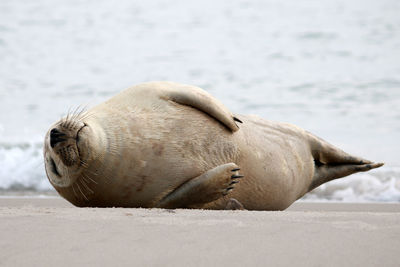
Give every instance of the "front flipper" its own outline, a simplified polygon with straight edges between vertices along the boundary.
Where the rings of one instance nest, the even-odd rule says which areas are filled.
[[[232,115],[232,113],[220,102],[215,98],[205,91],[197,87],[175,83],[169,82],[165,82],[163,88],[166,90],[161,93],[165,98],[165,99],[173,101],[179,104],[190,106],[199,110],[207,114],[215,119],[220,122],[233,132],[234,132],[240,129],[235,122],[236,121],[242,123],[242,121]]]
[[[216,167],[186,182],[177,188],[158,202],[156,206],[158,208],[187,208],[204,204],[214,201],[226,195],[230,192],[243,176],[238,173],[239,169],[237,165],[233,163],[228,163]]]

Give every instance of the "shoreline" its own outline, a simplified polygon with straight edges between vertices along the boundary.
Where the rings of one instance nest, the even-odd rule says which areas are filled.
[[[400,250],[400,204],[368,203],[331,203],[297,202],[285,211],[223,211],[176,209],[178,210],[117,208],[76,208],[58,196],[54,198],[0,198],[0,230],[2,234],[0,241],[0,265],[11,266],[69,266],[73,265],[162,266],[245,266],[398,266]]]
[[[388,202],[346,202],[324,201],[319,202],[317,201],[313,201],[299,200],[294,203],[284,211],[313,211],[330,212],[334,211],[341,212],[400,212],[400,203]],[[26,195],[20,196],[10,195],[8,196],[0,195],[0,207],[22,207],[26,206],[35,207],[62,208],[72,207],[77,208],[57,194],[48,194],[44,195]]]

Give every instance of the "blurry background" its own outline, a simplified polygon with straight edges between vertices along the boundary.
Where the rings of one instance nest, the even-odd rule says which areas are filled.
[[[92,106],[110,97],[122,89],[143,81],[168,80],[200,86],[218,98],[234,113],[253,113],[268,119],[290,122],[306,129],[351,153],[373,160],[386,162],[385,166],[377,170],[356,175],[324,185],[308,195],[307,199],[346,201],[400,201],[400,0],[256,1],[203,0],[105,1],[1,0],[0,5],[0,194],[28,193],[41,194],[52,189],[45,175],[42,157],[42,141],[49,126],[79,104]]]

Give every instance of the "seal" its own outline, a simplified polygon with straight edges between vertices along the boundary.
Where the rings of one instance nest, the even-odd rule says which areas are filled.
[[[107,101],[87,110],[70,114],[51,126],[45,137],[44,146],[45,169],[50,182],[62,197],[79,207],[136,207],[225,209],[283,210],[305,194],[323,183],[358,172],[367,171],[383,165],[348,154],[310,133],[294,125],[266,120],[254,115],[234,115],[216,99],[200,88],[171,82],[148,82],[128,88]]]

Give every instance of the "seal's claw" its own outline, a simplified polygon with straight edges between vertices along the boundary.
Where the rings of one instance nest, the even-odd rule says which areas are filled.
[[[241,175],[232,175],[231,178],[233,179],[242,178],[245,176]]]
[[[235,187],[229,187],[221,194],[224,196],[228,195],[234,188]]]
[[[242,121],[236,117],[233,117],[234,121],[236,121],[240,123],[243,123],[243,121]]]
[[[239,182],[240,181],[233,180],[235,181],[233,181],[228,185],[233,185]]]
[[[233,172],[235,172],[240,170],[240,168],[236,168],[231,170]]]

